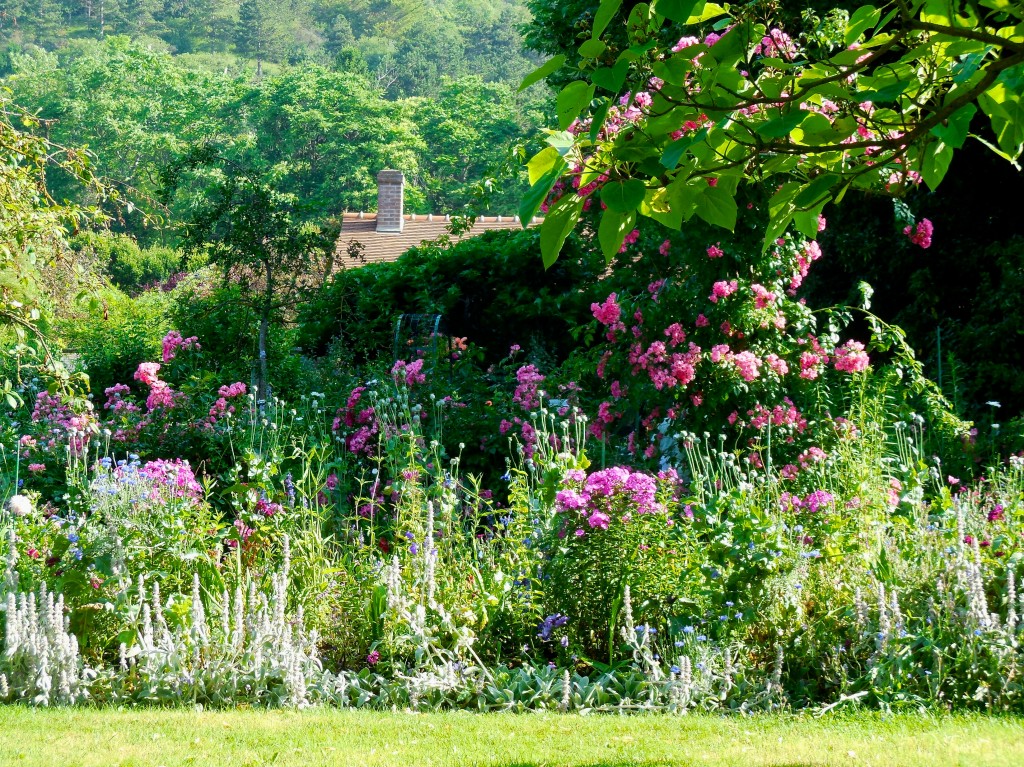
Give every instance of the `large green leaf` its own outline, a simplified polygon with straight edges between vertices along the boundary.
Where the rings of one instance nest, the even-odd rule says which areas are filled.
[[[954,149],[941,141],[930,143],[925,149],[921,167],[921,176],[930,189],[934,190],[945,176],[953,157]]]
[[[601,191],[601,198],[609,210],[625,214],[636,210],[644,199],[646,192],[646,185],[641,179],[628,179],[624,181],[615,181],[605,184]]]
[[[578,222],[584,200],[577,195],[572,193],[564,195],[547,214],[540,228],[540,242],[542,259],[545,270],[550,268],[557,260],[565,240]]]
[[[708,186],[696,199],[696,206],[695,211],[698,216],[710,224],[734,231],[738,212],[736,200],[726,189],[716,186]]]
[[[851,16],[845,32],[844,41],[847,46],[857,41],[864,32],[876,25],[881,15],[881,11],[869,5],[864,5],[857,8]]]
[[[566,56],[560,54],[549,60],[525,77],[519,86],[518,90],[521,91],[547,77],[562,67],[565,62]]]
[[[578,52],[582,58],[598,58],[607,48],[605,43],[596,37],[587,40],[579,46]]]
[[[598,229],[598,239],[606,261],[610,262],[619,251],[627,234],[634,228],[636,217],[636,212],[622,213],[609,209],[603,212]]]
[[[582,81],[573,81],[566,85],[559,93],[556,100],[556,110],[560,129],[565,131],[589,104],[594,94],[595,86]]]
[[[691,16],[700,14],[707,0],[658,0],[655,5],[655,12],[669,20],[681,23],[686,23]]]
[[[598,86],[614,93],[618,93],[624,84],[629,71],[629,63],[626,59],[620,58],[613,67],[601,67],[596,69],[591,75],[591,81]]]
[[[524,195],[520,204],[519,213],[523,228],[528,226],[552,188],[567,167],[565,160],[559,156],[558,160],[530,187]]]
[[[557,148],[550,146],[544,149],[535,155],[527,164],[528,175],[531,186],[537,183],[539,179],[546,175],[555,165],[561,162],[564,168],[564,161],[561,154]]]
[[[809,113],[805,110],[799,109],[793,109],[777,117],[775,117],[759,125],[754,129],[757,134],[767,138],[780,138],[789,135],[790,132],[800,124]]]
[[[602,0],[600,6],[595,14],[591,32],[593,38],[599,38],[603,33],[610,21],[618,11],[622,4],[622,0]]]

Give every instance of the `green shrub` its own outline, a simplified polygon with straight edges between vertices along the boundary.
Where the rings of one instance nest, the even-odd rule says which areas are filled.
[[[62,321],[60,327],[68,348],[78,355],[78,365],[89,374],[92,392],[100,392],[116,383],[129,383],[141,361],[160,359],[161,339],[170,330],[169,311],[172,300],[170,294],[151,290],[133,299],[114,287],[101,290],[83,315]]]
[[[167,281],[170,277],[182,269],[182,255],[172,248],[156,245],[142,249],[132,237],[106,232],[86,232],[74,237],[72,247],[79,252],[88,250],[94,253],[102,268],[113,284],[128,294],[135,295],[147,287]]]

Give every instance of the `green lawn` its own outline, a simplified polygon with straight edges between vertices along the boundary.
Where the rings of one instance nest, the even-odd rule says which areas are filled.
[[[227,767],[350,765],[504,765],[508,767],[666,765],[780,765],[900,765],[930,767],[942,765],[1024,765],[1024,719],[1008,718],[856,715],[815,719],[808,716],[720,717],[620,717],[604,716],[423,714],[319,711],[313,712],[232,712],[198,713],[184,711],[40,710],[0,706],[0,765],[77,767],[213,765]]]

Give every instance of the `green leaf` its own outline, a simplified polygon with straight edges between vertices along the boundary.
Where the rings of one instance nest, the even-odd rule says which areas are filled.
[[[636,212],[623,213],[609,209],[602,213],[598,231],[598,237],[601,249],[608,263],[618,254],[626,236],[634,227],[636,219]]]
[[[593,98],[595,87],[583,81],[573,81],[566,85],[559,93],[556,100],[556,112],[561,130],[566,130],[587,106]]]
[[[709,186],[696,198],[696,214],[708,223],[733,231],[735,227],[738,211],[735,199],[725,188]]]
[[[553,168],[557,163],[562,162],[564,167],[564,161],[560,152],[554,147],[549,146],[538,153],[527,163],[529,182],[531,186],[535,184]]]
[[[601,198],[609,210],[625,214],[636,210],[644,199],[646,192],[646,185],[641,179],[629,179],[624,181],[615,181],[607,183],[601,190]]]
[[[701,11],[696,11],[684,22],[690,25],[702,23],[716,17],[726,14],[726,9],[714,3],[706,3]]]
[[[798,209],[806,209],[812,207],[816,207],[826,201],[824,198],[830,197],[829,193],[832,188],[839,180],[838,176],[831,174],[822,174],[812,180],[801,188],[793,200],[794,207]]]
[[[809,113],[805,110],[799,109],[793,109],[782,115],[773,118],[755,128],[757,134],[767,138],[780,138],[789,135],[790,132],[800,124]]]
[[[661,164],[666,168],[671,170],[676,168],[685,151],[693,145],[705,139],[708,134],[708,129],[704,128],[691,136],[681,138],[668,145],[661,158]]]
[[[550,167],[548,171],[537,180],[524,195],[520,204],[519,212],[521,223],[524,228],[528,226],[552,188],[567,167],[567,163],[560,156],[557,162]]]
[[[595,70],[590,76],[591,82],[598,86],[614,93],[618,93],[624,84],[629,70],[629,61],[620,58],[613,67],[601,67]]]
[[[612,99],[605,98],[599,104],[599,106],[594,110],[589,135],[591,142],[596,142],[601,129],[603,126],[609,110],[612,105]]]
[[[848,46],[857,41],[860,37],[867,29],[876,25],[881,15],[881,11],[869,5],[864,5],[859,7],[851,16],[845,32],[844,43]]]
[[[540,81],[556,71],[565,63],[566,57],[560,54],[549,60],[525,77],[519,86],[518,90],[521,91]]]
[[[931,144],[926,148],[921,167],[921,176],[930,189],[934,191],[946,174],[954,154],[954,149],[943,142],[939,141]]]
[[[623,0],[602,0],[600,5],[595,15],[592,30],[592,37],[596,39],[600,37],[621,6]]]
[[[658,0],[655,5],[655,12],[669,20],[681,23],[687,23],[691,16],[701,13],[707,0]]]
[[[550,268],[557,260],[565,240],[578,222],[584,200],[577,195],[571,193],[562,197],[547,214],[540,228],[540,242],[542,259],[545,270]]]
[[[578,53],[584,58],[598,58],[607,48],[606,44],[595,37],[586,41],[579,46]]]

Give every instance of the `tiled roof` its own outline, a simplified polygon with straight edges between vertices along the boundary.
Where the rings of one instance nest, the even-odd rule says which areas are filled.
[[[376,228],[376,213],[347,213],[343,215],[341,232],[336,244],[337,264],[340,269],[363,265],[363,261],[354,260],[347,255],[351,244],[357,241],[363,248],[362,253],[365,263],[386,262],[394,261],[409,249],[419,246],[422,242],[433,240],[446,233],[446,228],[449,222],[447,216],[416,214],[405,214],[402,233],[377,233]],[[468,233],[452,239],[457,241],[492,230],[522,229],[518,217],[489,216],[477,218],[474,226]],[[540,223],[541,219],[535,218],[531,226]]]

